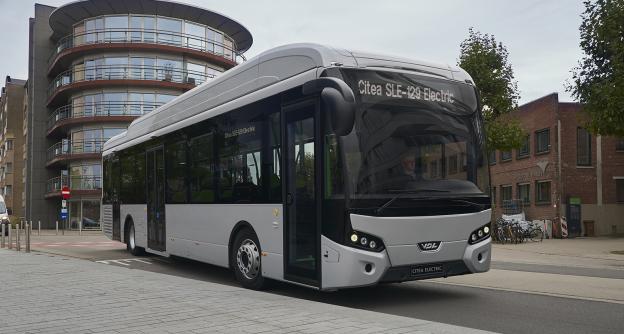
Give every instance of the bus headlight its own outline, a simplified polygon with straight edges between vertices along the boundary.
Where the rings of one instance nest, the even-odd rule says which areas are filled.
[[[489,223],[483,226],[482,226],[476,230],[471,233],[469,238],[468,241],[469,244],[474,244],[486,239],[490,236],[490,225]]]
[[[381,252],[385,247],[383,243],[380,238],[361,232],[357,231],[353,231],[348,235],[350,235],[348,245],[349,246],[370,251]]]

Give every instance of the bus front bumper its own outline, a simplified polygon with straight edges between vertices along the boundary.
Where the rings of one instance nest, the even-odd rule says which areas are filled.
[[[373,285],[380,283],[401,282],[406,281],[445,277],[489,271],[491,258],[491,237],[473,245],[469,245],[467,241],[461,241],[464,248],[462,254],[453,259],[447,258],[443,260],[434,256],[430,259],[418,263],[398,264],[393,264],[389,252],[393,251],[388,249],[381,252],[370,252],[338,244],[322,236],[322,289],[326,290]],[[452,242],[456,244],[460,242]]]

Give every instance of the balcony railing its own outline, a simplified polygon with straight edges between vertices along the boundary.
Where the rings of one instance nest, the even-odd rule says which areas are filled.
[[[52,193],[61,191],[62,187],[68,185],[69,185],[68,178],[67,176],[59,176],[51,179],[47,180],[46,185],[46,193]]]
[[[199,71],[187,70],[165,66],[120,65],[102,65],[88,67],[76,66],[57,75],[48,88],[48,96],[51,96],[58,88],[77,82],[104,80],[153,80],[198,85],[204,82],[208,79],[214,78],[215,74],[208,74]]]
[[[49,117],[47,123],[48,130],[52,129],[58,122],[68,119],[77,119],[90,117],[113,116],[140,116],[148,113],[162,105],[162,103],[125,102],[103,102],[101,103],[97,103],[77,104],[67,105],[57,108]]]
[[[101,176],[85,175],[80,176],[60,176],[49,179],[46,183],[46,193],[51,193],[60,192],[63,186],[69,186],[71,190],[99,190],[102,188],[101,181]]]
[[[244,56],[235,49],[233,41],[231,46],[225,43],[199,36],[194,35],[162,30],[140,29],[102,29],[100,30],[91,30],[81,33],[68,35],[60,39],[52,55],[50,56],[49,63],[52,63],[58,54],[67,49],[84,45],[119,43],[137,43],[173,46],[181,47],[196,50],[213,54],[224,58],[233,61],[238,57],[245,61]]]
[[[98,139],[94,140],[76,140],[72,141],[68,140],[64,140],[48,148],[47,153],[47,161],[49,162],[60,156],[68,156],[82,154],[97,153],[101,153],[103,145],[106,140]]]

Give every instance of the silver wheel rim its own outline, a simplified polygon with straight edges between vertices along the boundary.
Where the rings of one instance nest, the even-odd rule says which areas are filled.
[[[133,250],[135,249],[135,233],[134,226],[131,226],[129,233],[129,239],[130,249]]]
[[[257,246],[253,241],[249,239],[245,239],[241,244],[237,252],[237,265],[239,270],[245,278],[252,280],[257,277],[260,269],[260,255],[259,250]]]

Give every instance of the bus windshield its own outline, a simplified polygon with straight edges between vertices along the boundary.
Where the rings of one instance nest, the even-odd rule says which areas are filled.
[[[481,118],[477,111],[476,93],[472,86],[458,82],[397,72],[362,70],[342,70],[343,77],[354,91],[358,105],[354,128],[350,134],[339,139],[346,172],[346,187],[351,199],[393,198],[398,196],[414,198],[418,197],[435,198],[487,196],[489,187],[489,172],[485,154]]]
[[[7,208],[6,207],[5,202],[1,201],[0,202],[0,214],[3,214],[7,212]]]

